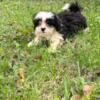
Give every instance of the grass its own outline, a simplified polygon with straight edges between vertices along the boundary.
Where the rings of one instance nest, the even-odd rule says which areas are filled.
[[[96,84],[95,88],[93,92],[89,98],[89,100],[100,100],[100,12],[100,4],[99,6],[100,1],[98,0],[91,1],[91,0],[84,1],[84,0],[79,1],[82,6],[84,7],[83,14],[86,16],[88,24],[90,31],[86,33],[80,32],[73,38],[68,40],[64,46],[60,49],[60,53],[51,54],[47,52],[45,45],[34,46],[30,48],[27,48],[27,44],[33,37],[34,39],[34,31],[32,27],[32,15],[42,10],[57,12],[61,11],[61,7],[68,1],[66,0],[61,0],[63,1],[55,0],[50,0],[48,3],[48,0],[12,0],[14,1],[7,0],[4,0],[0,1],[0,34],[0,100],[64,100],[69,100],[72,94],[73,95],[77,94],[81,95],[83,94],[82,90],[84,86],[84,85],[94,83],[92,84]],[[22,79],[18,79],[20,75],[18,73],[20,68],[24,69],[22,70],[25,70],[20,73],[23,74],[23,80],[20,84],[20,86],[15,82]]]

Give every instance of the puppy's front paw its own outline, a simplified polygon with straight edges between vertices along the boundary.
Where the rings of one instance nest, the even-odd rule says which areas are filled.
[[[29,42],[27,46],[30,47],[33,45],[33,41]]]

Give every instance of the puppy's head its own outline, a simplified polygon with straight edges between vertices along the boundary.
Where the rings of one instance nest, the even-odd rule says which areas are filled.
[[[41,36],[44,36],[53,34],[54,32],[59,30],[60,26],[59,20],[58,19],[56,15],[51,12],[40,12],[37,14],[36,15],[33,19],[34,28],[35,30],[35,34],[37,34]]]

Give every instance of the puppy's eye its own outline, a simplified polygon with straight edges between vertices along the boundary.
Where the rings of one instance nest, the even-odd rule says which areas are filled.
[[[36,19],[33,21],[34,25],[35,26],[39,26],[41,24],[42,20],[40,19]]]
[[[49,26],[53,26],[54,24],[54,20],[52,19],[47,19],[46,22]]]

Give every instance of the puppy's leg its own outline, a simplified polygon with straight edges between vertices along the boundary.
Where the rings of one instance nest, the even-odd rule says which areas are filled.
[[[57,47],[61,47],[63,44],[64,42],[65,41],[60,38],[56,38],[52,40],[50,44],[50,47],[48,48],[49,52],[57,52],[55,51],[59,48]]]
[[[37,45],[40,43],[41,39],[41,37],[40,36],[36,36],[34,39],[34,44]]]
[[[28,43],[28,47],[31,47],[34,43],[34,45],[38,45],[41,40],[41,37],[37,36],[33,39],[35,40],[33,40]]]
[[[29,42],[27,46],[30,47],[33,45],[33,40]]]
[[[88,26],[87,28],[83,30],[84,33],[88,33],[90,30]]]

